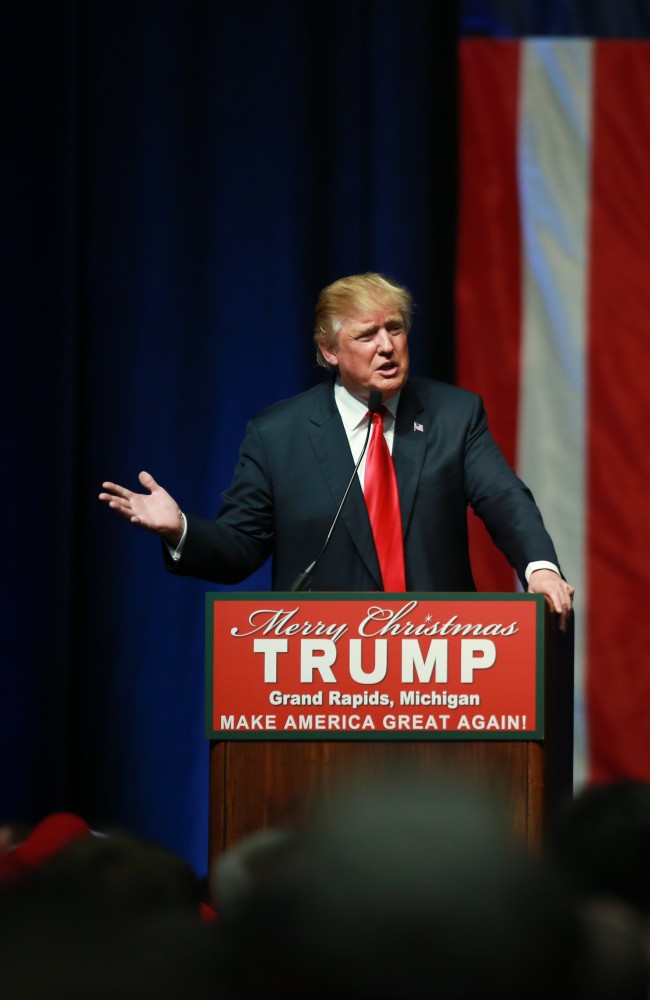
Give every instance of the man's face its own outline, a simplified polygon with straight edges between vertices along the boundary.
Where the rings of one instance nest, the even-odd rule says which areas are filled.
[[[333,348],[321,348],[323,355],[329,364],[336,367],[342,383],[351,392],[367,400],[372,389],[381,391],[384,399],[390,398],[402,388],[408,376],[409,368],[409,352],[407,335],[401,314],[385,305],[378,304],[368,310],[352,313],[346,318]]]

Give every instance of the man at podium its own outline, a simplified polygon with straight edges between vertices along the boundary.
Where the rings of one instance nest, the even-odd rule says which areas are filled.
[[[529,592],[543,594],[564,628],[572,605],[573,589],[562,577],[556,552],[530,491],[509,466],[490,433],[481,398],[467,390],[409,375],[409,333],[413,300],[407,288],[376,273],[343,277],[321,291],[315,310],[315,341],[318,361],[333,377],[292,398],[275,404],[249,422],[233,478],[216,521],[183,513],[175,500],[146,471],[139,474],[144,493],[105,481],[100,499],[129,521],[162,537],[165,561],[172,572],[224,584],[241,582],[272,557],[274,590],[309,589],[316,591],[474,591],[469,555],[467,509],[470,504]]]

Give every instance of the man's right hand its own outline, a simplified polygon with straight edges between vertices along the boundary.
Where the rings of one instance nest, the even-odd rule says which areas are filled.
[[[132,523],[161,536],[175,548],[182,538],[184,527],[182,515],[177,503],[154,479],[148,472],[143,471],[139,475],[139,482],[149,493],[136,493],[112,482],[103,482],[102,487],[106,492],[99,493],[99,499]]]

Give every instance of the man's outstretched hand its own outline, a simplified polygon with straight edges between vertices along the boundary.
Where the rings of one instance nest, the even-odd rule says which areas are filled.
[[[572,612],[574,589],[560,576],[552,570],[546,569],[537,569],[530,575],[528,593],[534,593],[543,594],[549,607],[558,615],[558,625],[561,631],[567,631],[569,618]]]
[[[154,479],[148,472],[143,471],[139,475],[139,482],[149,493],[136,493],[113,482],[103,482],[102,487],[105,492],[99,493],[99,499],[132,523],[160,535],[173,546],[178,545],[183,534],[184,526],[180,509],[175,500]]]

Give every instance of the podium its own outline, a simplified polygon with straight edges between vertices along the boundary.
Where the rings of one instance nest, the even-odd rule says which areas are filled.
[[[242,837],[262,827],[302,824],[316,806],[325,806],[342,781],[354,773],[372,786],[397,765],[421,778],[449,770],[492,788],[505,800],[516,834],[534,850],[540,846],[545,825],[557,804],[571,794],[573,741],[573,632],[560,633],[541,596],[524,594],[207,594],[206,598],[206,730],[210,741],[209,862]]]

